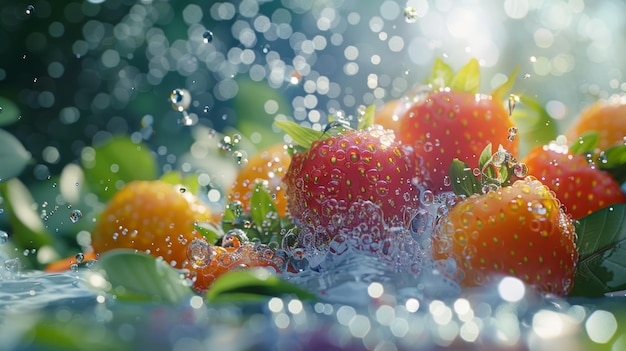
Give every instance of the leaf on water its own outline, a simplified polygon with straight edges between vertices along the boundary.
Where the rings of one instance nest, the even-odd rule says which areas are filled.
[[[10,100],[4,97],[0,97],[0,126],[3,126],[11,124],[17,121],[20,117],[20,112],[18,106]]]
[[[181,303],[193,293],[181,274],[161,259],[157,259],[147,254],[128,249],[116,249],[102,254],[92,268],[90,275],[87,279],[88,284],[95,289],[115,296],[117,300],[137,301],[174,304]]]
[[[0,182],[2,182],[17,176],[20,174],[31,159],[31,155],[24,147],[20,141],[7,131],[0,129],[0,166]]]
[[[252,268],[252,269],[232,271],[225,274],[219,277],[208,292],[205,298],[208,302],[215,303],[241,303],[256,302],[272,297],[284,296],[285,295],[293,296],[302,300],[313,300],[317,298],[308,291],[285,281],[272,274],[270,270],[263,268]]]
[[[120,182],[125,183],[136,180],[152,180],[156,178],[157,174],[157,167],[155,157],[146,145],[142,143],[134,143],[128,136],[118,136],[112,138],[102,145],[92,148],[86,148],[82,153],[81,160],[87,181],[91,189],[98,195],[101,200],[106,201],[110,199],[115,193]]]
[[[606,293],[626,289],[626,204],[619,204],[610,206],[589,215],[579,220],[577,231],[578,239],[577,244],[579,258],[571,296],[585,296],[589,297],[600,296]]]

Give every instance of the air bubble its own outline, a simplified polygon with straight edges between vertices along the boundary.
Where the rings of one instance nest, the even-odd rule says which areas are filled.
[[[69,218],[72,223],[77,223],[82,217],[82,213],[80,210],[76,209],[70,213]]]
[[[212,42],[214,36],[212,31],[208,30],[203,33],[203,42],[207,44]]]
[[[9,236],[7,232],[0,230],[0,245],[3,245],[7,243],[9,239]]]
[[[522,178],[526,176],[527,175],[529,170],[527,165],[524,163],[519,163],[515,165],[513,170],[515,175],[518,177]]]
[[[509,116],[511,116],[516,106],[519,101],[519,97],[517,95],[511,94],[509,96],[508,102],[509,112]]]
[[[28,5],[25,10],[26,15],[30,15],[34,13],[35,7],[32,5]]]
[[[78,264],[79,264],[83,263],[85,258],[84,253],[80,252],[75,255],[75,259],[77,263]]]

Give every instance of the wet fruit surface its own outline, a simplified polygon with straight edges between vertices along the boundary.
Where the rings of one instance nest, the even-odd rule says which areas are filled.
[[[513,185],[483,194],[473,195],[454,206],[446,216],[437,224],[434,237],[433,254],[434,258],[454,257],[465,276],[461,282],[462,286],[478,286],[486,284],[499,275],[511,275],[517,277],[526,283],[537,286],[541,291],[564,295],[571,289],[578,255],[575,244],[576,237],[572,219],[561,210],[560,204],[547,187],[533,177],[516,181]]]
[[[161,257],[173,266],[179,268],[183,268],[183,262],[187,259],[186,252],[188,243],[201,236],[194,228],[194,222],[207,222],[211,220],[211,213],[208,207],[192,194],[185,191],[181,191],[181,187],[158,181],[135,181],[128,184],[122,189],[116,193],[98,219],[92,233],[92,244],[96,253],[101,253],[117,248],[130,248],[146,252],[156,257]]]
[[[626,95],[614,95],[607,99],[600,100],[594,103],[582,111],[575,122],[568,130],[566,134],[567,138],[572,142],[576,142],[578,138],[589,132],[597,132],[599,137],[598,140],[597,148],[601,150],[605,150],[612,146],[623,145],[626,141]]]

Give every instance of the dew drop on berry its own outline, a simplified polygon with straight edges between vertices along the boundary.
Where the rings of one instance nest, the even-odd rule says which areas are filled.
[[[435,199],[435,197],[434,193],[430,190],[426,190],[422,192],[421,197],[421,203],[426,206],[429,206],[433,204]]]
[[[82,217],[82,213],[80,210],[76,209],[72,211],[71,212],[69,216],[71,222],[73,223],[77,223]]]
[[[187,257],[194,268],[203,268],[207,266],[215,256],[215,251],[207,241],[199,239],[194,239],[187,248]]]
[[[451,180],[449,176],[447,175],[445,175],[443,179],[443,182],[444,186],[450,186],[451,184]]]

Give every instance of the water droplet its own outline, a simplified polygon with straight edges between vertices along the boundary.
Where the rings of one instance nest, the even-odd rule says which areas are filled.
[[[0,245],[3,245],[7,243],[9,239],[9,236],[7,232],[0,230]]]
[[[429,190],[426,190],[422,192],[421,197],[421,201],[423,205],[428,206],[432,205],[434,203],[435,197],[433,192]]]
[[[76,209],[72,211],[71,212],[69,216],[69,217],[72,223],[77,223],[82,217],[82,213],[80,210]]]
[[[84,253],[80,252],[76,254],[75,258],[77,263],[79,264],[83,263],[85,258]]]
[[[34,13],[35,7],[33,5],[29,5],[27,6],[25,11],[26,15],[30,15]]]
[[[523,79],[527,79],[531,77],[531,74],[528,73],[524,75],[523,78]]]
[[[413,23],[417,21],[418,14],[416,8],[411,6],[407,6],[404,10],[404,17],[406,22],[409,23]]]
[[[205,240],[199,239],[194,239],[187,248],[187,257],[194,268],[203,268],[207,266],[216,255],[215,249]]]
[[[517,102],[519,102],[519,97],[513,94],[510,94],[509,97],[508,102],[509,112],[509,116],[511,116],[516,106]]]
[[[515,165],[513,170],[515,175],[518,177],[522,178],[526,176],[527,175],[529,170],[526,164],[524,163],[519,163]]]
[[[265,44],[264,46],[263,44],[262,51],[265,55],[266,54],[270,51],[270,46],[269,44]]]
[[[185,89],[174,89],[171,93],[169,98],[172,105],[173,109],[177,111],[182,112],[188,108],[191,102],[191,96],[189,92]]]
[[[248,160],[247,159],[246,153],[243,151],[237,150],[239,151],[234,151],[232,155],[233,157],[233,158],[238,165],[242,165],[246,164]]]
[[[214,36],[212,31],[208,30],[203,33],[203,42],[207,44],[212,42]]]

